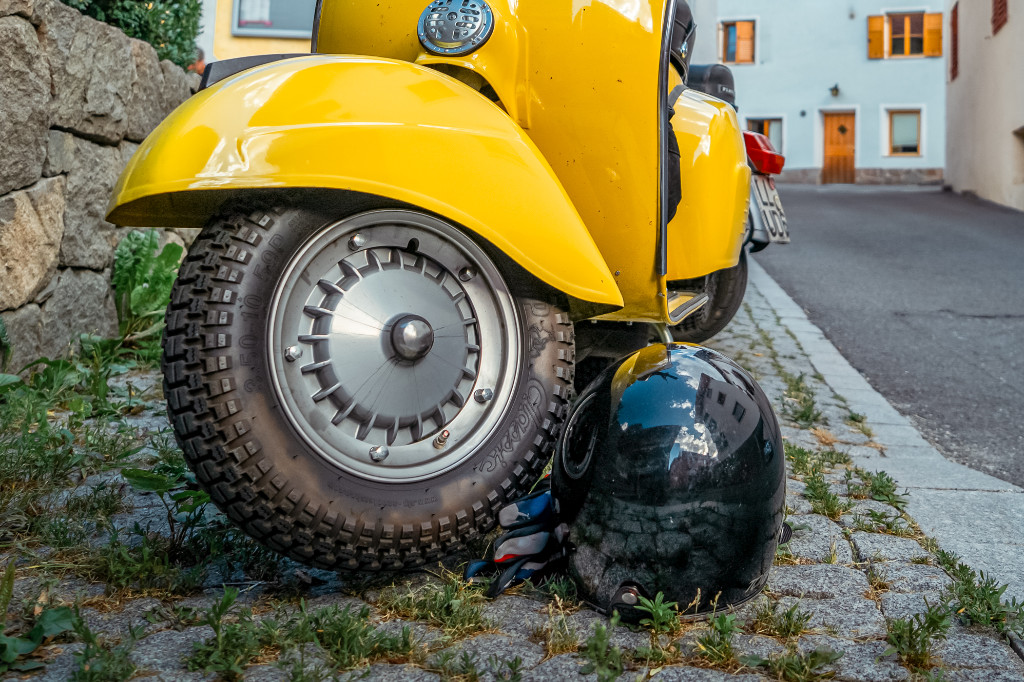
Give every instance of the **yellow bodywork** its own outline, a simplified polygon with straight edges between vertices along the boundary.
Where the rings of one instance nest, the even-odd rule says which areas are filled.
[[[317,47],[320,56],[280,62],[238,74],[189,100],[149,138],[127,169],[112,205],[111,221],[135,225],[200,224],[213,210],[217,191],[269,187],[323,187],[369,192],[423,207],[479,233],[544,282],[580,300],[622,307],[604,319],[668,322],[668,281],[700,276],[737,263],[742,242],[750,174],[735,111],[716,99],[688,91],[677,101],[672,122],[681,149],[683,202],[668,229],[667,273],[659,272],[661,109],[659,103],[665,0],[548,0],[544,3],[490,0],[496,27],[486,44],[462,58],[429,54],[417,40],[417,22],[428,0],[324,0]],[[496,105],[461,81],[491,86],[499,99]],[[673,70],[667,87],[679,81]]]
[[[307,187],[343,189],[383,196],[430,210],[476,232],[544,282],[580,300],[616,306],[623,303],[605,262],[551,169],[529,139],[494,104],[461,83],[429,69],[404,62],[365,57],[313,56],[272,63],[224,81],[188,100],[147,139],[124,172],[112,200],[111,222],[136,226],[201,225],[230,189]]]

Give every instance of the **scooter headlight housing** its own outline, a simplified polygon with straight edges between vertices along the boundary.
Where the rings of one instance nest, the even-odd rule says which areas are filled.
[[[492,34],[494,26],[493,14],[487,3],[482,0],[474,0],[467,2],[460,0],[434,0],[424,11],[419,19],[418,30],[419,40],[426,50],[434,54],[448,56],[461,56],[474,51],[483,45]]]

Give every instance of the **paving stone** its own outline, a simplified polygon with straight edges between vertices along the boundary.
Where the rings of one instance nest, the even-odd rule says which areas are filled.
[[[948,639],[936,645],[934,651],[946,666],[953,668],[992,669],[1002,669],[1016,671],[1020,679],[1024,679],[1024,664],[1009,646],[991,636],[964,633],[950,635]]]
[[[857,594],[833,599],[818,600],[814,599],[800,599],[793,597],[782,597],[779,601],[779,610],[785,610],[796,604],[804,611],[812,614],[807,627],[811,629],[820,629],[823,633],[844,638],[866,638],[881,637],[886,634],[886,622],[876,603]]]
[[[33,679],[39,682],[63,682],[72,678],[73,673],[79,669],[79,663],[74,655],[84,649],[84,644],[78,643],[72,643],[53,648],[54,658],[47,661],[45,670]],[[16,675],[12,673],[10,677],[4,676],[3,681],[23,678],[24,674],[20,673]]]
[[[910,673],[897,662],[895,656],[881,657],[888,646],[885,642],[871,642],[855,643],[832,637],[817,635],[810,635],[801,638],[797,649],[803,653],[808,653],[821,646],[844,654],[833,664],[817,669],[822,672],[835,671],[835,679],[853,682],[897,682],[909,679]]]
[[[733,639],[733,648],[737,659],[746,656],[755,657],[766,659],[770,656],[777,655],[785,651],[785,646],[774,638],[760,635],[736,635]]]
[[[793,523],[792,518],[799,515],[807,515],[813,513],[813,508],[809,501],[799,493],[791,493],[787,491],[786,500],[786,505],[789,510],[790,522]],[[792,481],[787,481],[787,487]]]
[[[722,681],[739,682],[752,682],[766,680],[763,676],[753,673],[731,674],[716,670],[692,667],[666,667],[649,679],[661,682],[718,682]],[[633,673],[628,679],[635,679],[637,674]]]
[[[150,623],[146,614],[161,606],[161,602],[153,598],[146,598],[131,601],[124,604],[119,610],[106,613],[102,613],[92,608],[85,608],[81,610],[81,614],[87,626],[95,633],[102,636],[119,640],[129,637],[132,628],[140,629],[148,634],[160,628],[161,624]]]
[[[264,664],[265,665],[252,666],[246,669],[243,678],[247,682],[287,682],[290,678],[289,672],[285,669],[276,665]]]
[[[527,640],[499,635],[488,634],[467,639],[438,653],[448,652],[459,658],[466,652],[471,656],[475,656],[478,662],[478,667],[483,667],[493,655],[499,661],[511,662],[519,657],[523,668],[532,668],[541,662],[545,655],[543,647]]]
[[[430,645],[445,639],[445,634],[439,629],[435,628],[423,623],[406,621],[399,619],[385,621],[376,627],[376,631],[391,635],[400,637],[404,628],[409,628],[411,638],[412,642],[418,645]]]
[[[544,604],[535,600],[513,595],[509,595],[488,603],[483,608],[483,616],[489,621],[495,624],[498,630],[507,634],[525,639],[533,638],[535,632],[543,630],[549,619]]]
[[[828,599],[851,595],[862,595],[870,588],[864,572],[844,566],[827,564],[814,565],[782,566],[774,567],[769,576],[768,589],[774,594],[812,599]]]
[[[359,680],[363,682],[437,682],[442,679],[438,674],[429,672],[410,665],[382,664],[375,664],[362,671],[354,671],[346,675],[342,675],[337,679],[346,680]]]
[[[982,680],[985,682],[1019,682],[1023,679],[1021,673],[1016,671],[1001,669],[988,669],[983,671],[983,673],[976,669],[949,669],[943,669],[943,678],[944,682],[978,682]]]
[[[597,680],[597,675],[593,673],[586,675],[580,673],[586,662],[574,654],[560,654],[545,661],[531,670],[524,671],[521,682],[547,682],[551,680]]]
[[[788,545],[792,555],[820,562],[829,561],[834,547],[836,556],[836,563],[844,564],[853,562],[853,554],[849,544],[843,535],[841,527],[826,517],[813,514],[790,518],[790,522],[794,527],[794,534]],[[808,526],[798,531],[795,526]]]
[[[942,568],[933,565],[892,562],[875,564],[875,570],[888,582],[890,592],[907,593],[938,592],[953,582]]]
[[[589,610],[582,610],[566,618],[570,626],[575,629],[581,645],[593,634],[598,623],[610,628],[608,618]],[[647,633],[632,631],[621,625],[610,633],[610,642],[612,646],[617,646],[624,651],[630,651],[650,646],[650,638]]]
[[[182,631],[168,630],[157,633],[140,640],[136,645],[130,657],[140,671],[149,671],[162,674],[169,673],[180,675],[187,673],[186,657],[191,654],[194,644],[204,641],[214,636],[213,630],[208,626],[188,628]]]
[[[881,595],[880,600],[880,606],[883,614],[887,620],[906,619],[912,618],[915,614],[924,613],[927,609],[929,604],[933,606],[941,604],[941,596],[939,592],[923,593],[903,593],[889,592]]]
[[[912,539],[880,534],[857,531],[851,534],[851,538],[860,561],[874,560],[879,561],[894,561],[908,562],[914,559],[925,559],[930,558],[930,554],[922,548],[918,542]]]

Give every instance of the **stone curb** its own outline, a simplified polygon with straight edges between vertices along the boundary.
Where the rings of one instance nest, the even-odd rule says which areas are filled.
[[[943,549],[955,552],[968,565],[1009,585],[1005,597],[1024,600],[1024,574],[1019,570],[1024,561],[1024,538],[1019,531],[1024,524],[1024,489],[949,460],[925,440],[911,423],[886,401],[848,362],[794,301],[756,261],[750,260],[749,285],[759,291],[782,324],[791,332],[811,363],[835,393],[845,398],[851,410],[865,415],[875,433],[874,440],[885,447],[884,452],[855,449],[850,453],[855,465],[871,470],[884,470],[910,491],[907,511],[917,522],[925,534],[935,539]]]

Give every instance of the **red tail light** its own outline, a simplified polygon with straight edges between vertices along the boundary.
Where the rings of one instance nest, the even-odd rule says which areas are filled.
[[[773,175],[780,174],[784,168],[785,157],[776,151],[768,137],[762,134],[744,130],[744,140],[749,161],[758,173]]]

